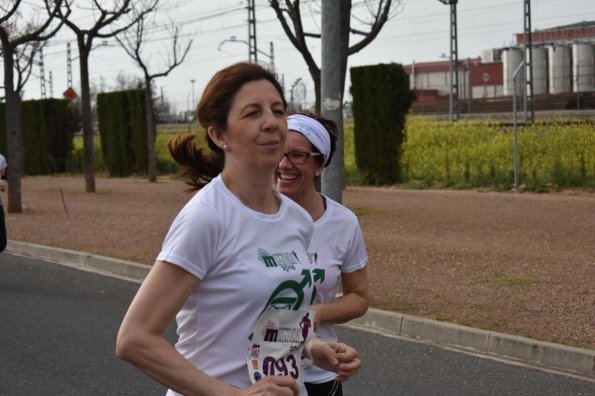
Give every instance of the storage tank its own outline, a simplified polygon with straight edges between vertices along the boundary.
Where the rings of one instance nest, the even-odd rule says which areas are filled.
[[[513,75],[516,69],[523,60],[523,50],[516,48],[507,48],[502,51],[503,73],[503,94],[506,96],[512,96],[514,92],[513,82]],[[521,70],[517,76],[517,95],[523,94],[522,87],[524,84],[523,72]]]
[[[547,88],[548,84],[547,49],[543,47],[531,47],[531,53],[533,88],[533,95],[543,94],[547,94],[548,90]],[[527,73],[528,76],[528,70]]]
[[[550,94],[558,94],[571,92],[572,85],[571,70],[571,49],[567,46],[554,44],[548,48],[549,85],[549,90]]]
[[[573,70],[573,88],[574,92],[586,92],[595,91],[595,53],[593,45],[589,43],[574,43],[572,46]]]

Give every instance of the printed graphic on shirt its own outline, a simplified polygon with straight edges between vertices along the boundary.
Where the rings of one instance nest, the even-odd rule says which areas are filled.
[[[299,282],[295,280],[288,280],[283,282],[274,290],[263,309],[263,312],[269,308],[293,310],[297,310],[301,308],[305,299],[310,295],[309,303],[312,304],[316,296],[316,289],[315,285],[323,282],[325,278],[325,269],[314,268],[313,270],[303,269],[301,273],[301,279]]]
[[[297,255],[293,250],[289,253],[276,253],[272,254],[268,253],[265,249],[259,248],[258,251],[258,260],[263,263],[267,267],[280,267],[286,272],[297,269],[295,268],[301,264]]]

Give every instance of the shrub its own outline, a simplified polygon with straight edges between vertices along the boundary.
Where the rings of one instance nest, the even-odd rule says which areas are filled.
[[[409,87],[409,77],[400,64],[381,64],[377,65],[351,68],[351,92],[353,99],[353,106],[355,149],[357,167],[365,173],[368,183],[377,184],[392,184],[400,180],[400,167],[401,145],[404,139],[405,116],[411,106],[415,96]]]

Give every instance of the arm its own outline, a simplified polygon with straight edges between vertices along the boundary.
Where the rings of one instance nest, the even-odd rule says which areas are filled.
[[[117,336],[116,351],[117,356],[132,363],[145,373],[163,385],[185,395],[199,395],[284,394],[282,391],[297,395],[297,384],[290,377],[267,377],[255,385],[245,390],[233,388],[206,374],[188,361],[163,337],[163,332],[168,324],[174,317],[200,281],[194,276],[177,266],[164,262],[157,261],[142,284],[124,318]]]
[[[314,364],[323,369],[337,373],[336,381],[344,381],[348,379],[353,375],[356,374],[361,366],[361,361],[357,352],[355,349],[343,343],[332,343],[322,342],[314,336],[306,344],[304,350],[304,355],[310,358]]]
[[[362,316],[368,309],[370,300],[368,280],[366,267],[365,267],[350,273],[342,273],[343,296],[332,302],[312,305],[310,308],[316,312],[315,321],[315,329],[321,323],[344,323],[352,319]]]
[[[124,318],[117,336],[116,353],[119,357],[130,362],[160,383],[177,391],[184,394],[225,394],[225,385],[209,377],[190,363],[162,336],[167,325],[174,317],[193,290],[200,283],[197,278],[177,266],[157,261],[142,284]],[[200,388],[202,392],[195,392]]]
[[[0,191],[2,192],[6,191],[8,184],[6,172],[6,168],[2,168],[4,169],[0,169]]]

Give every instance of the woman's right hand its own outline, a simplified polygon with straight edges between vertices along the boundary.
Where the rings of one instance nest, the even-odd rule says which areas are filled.
[[[296,381],[292,378],[288,376],[265,376],[255,384],[241,391],[241,395],[258,396],[299,396],[299,389]]]

